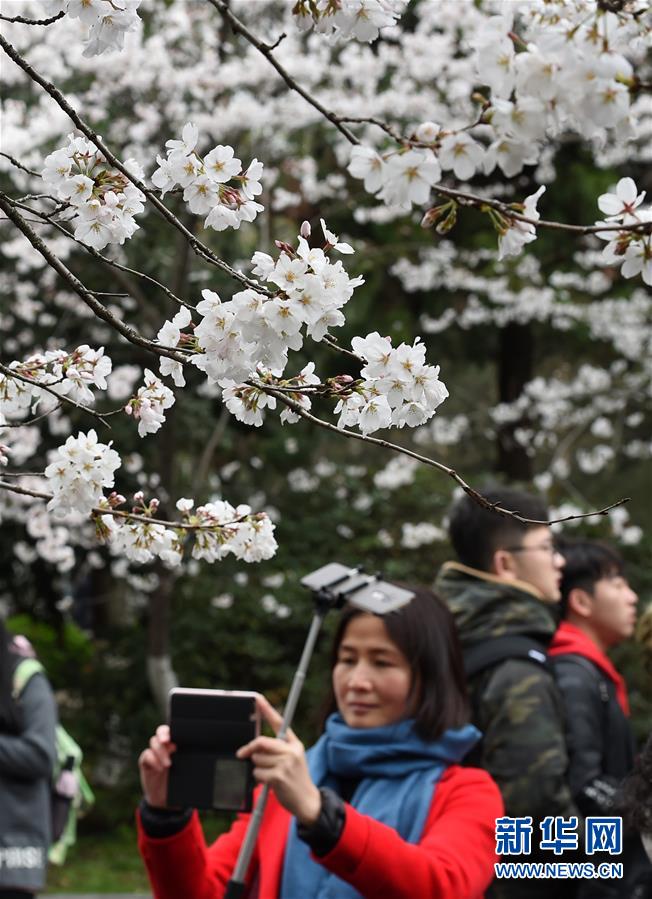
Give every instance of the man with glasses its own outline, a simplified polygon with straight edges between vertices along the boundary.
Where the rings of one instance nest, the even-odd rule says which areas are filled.
[[[474,761],[491,773],[501,790],[508,818],[532,818],[531,853],[525,844],[522,856],[511,856],[506,860],[531,862],[558,860],[539,849],[540,822],[548,816],[578,816],[567,780],[568,757],[565,744],[562,705],[547,658],[547,648],[556,629],[555,611],[559,600],[564,559],[557,550],[547,521],[549,513],[542,499],[518,490],[496,487],[482,492],[490,502],[539,523],[527,524],[481,507],[466,494],[452,506],[448,532],[459,561],[444,563],[435,585],[454,615],[462,642],[474,724],[483,732],[484,737]],[[543,880],[495,880],[487,895],[495,897],[549,897],[551,882]],[[555,896],[573,895],[572,881],[555,881]]]

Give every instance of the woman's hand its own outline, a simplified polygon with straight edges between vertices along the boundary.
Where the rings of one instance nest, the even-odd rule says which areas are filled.
[[[321,796],[318,789],[312,781],[309,773],[303,744],[292,731],[288,730],[285,739],[260,736],[239,749],[236,754],[239,759],[251,758],[254,766],[253,774],[257,781],[270,786],[281,804],[304,825],[311,826],[317,819],[321,809]],[[260,694],[257,698],[257,705],[263,717],[277,734],[280,729],[283,717]]]
[[[144,750],[139,757],[139,770],[144,796],[149,805],[159,808],[167,808],[167,794],[169,770],[171,765],[170,755],[176,750],[176,745],[170,741],[170,730],[168,725],[160,725],[157,729],[155,734],[150,740],[149,748]]]

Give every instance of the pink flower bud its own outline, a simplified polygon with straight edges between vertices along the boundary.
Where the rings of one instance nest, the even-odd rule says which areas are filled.
[[[144,492],[142,491],[138,491],[134,494],[133,498],[135,502],[142,502],[144,498]]]
[[[300,230],[300,234],[303,238],[308,239],[311,235],[311,227],[308,221],[304,220],[301,226]]]

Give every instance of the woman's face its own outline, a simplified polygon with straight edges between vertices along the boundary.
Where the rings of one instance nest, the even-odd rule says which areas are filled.
[[[359,728],[373,728],[391,724],[410,716],[409,703],[411,683],[411,671],[408,661],[394,642],[390,639],[382,619],[371,614],[363,613],[351,619],[346,627],[338,649],[337,659],[332,674],[334,691],[338,709],[348,726]]]

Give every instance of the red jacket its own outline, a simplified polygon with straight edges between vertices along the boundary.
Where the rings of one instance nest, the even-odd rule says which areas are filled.
[[[347,803],[344,830],[334,849],[321,858],[311,857],[370,899],[417,899],[479,899],[494,876],[495,848],[495,819],[503,814],[502,800],[497,786],[487,773],[478,769],[450,766],[442,776],[436,788],[421,840],[417,845],[405,842],[394,829],[362,814]],[[248,821],[248,815],[239,815],[229,831],[207,848],[196,811],[189,824],[172,837],[152,838],[145,834],[138,818],[139,847],[147,867],[155,899],[221,899],[235,864]],[[285,848],[291,816],[270,793],[251,867],[252,875],[258,867],[258,899],[284,899],[279,894]]]

